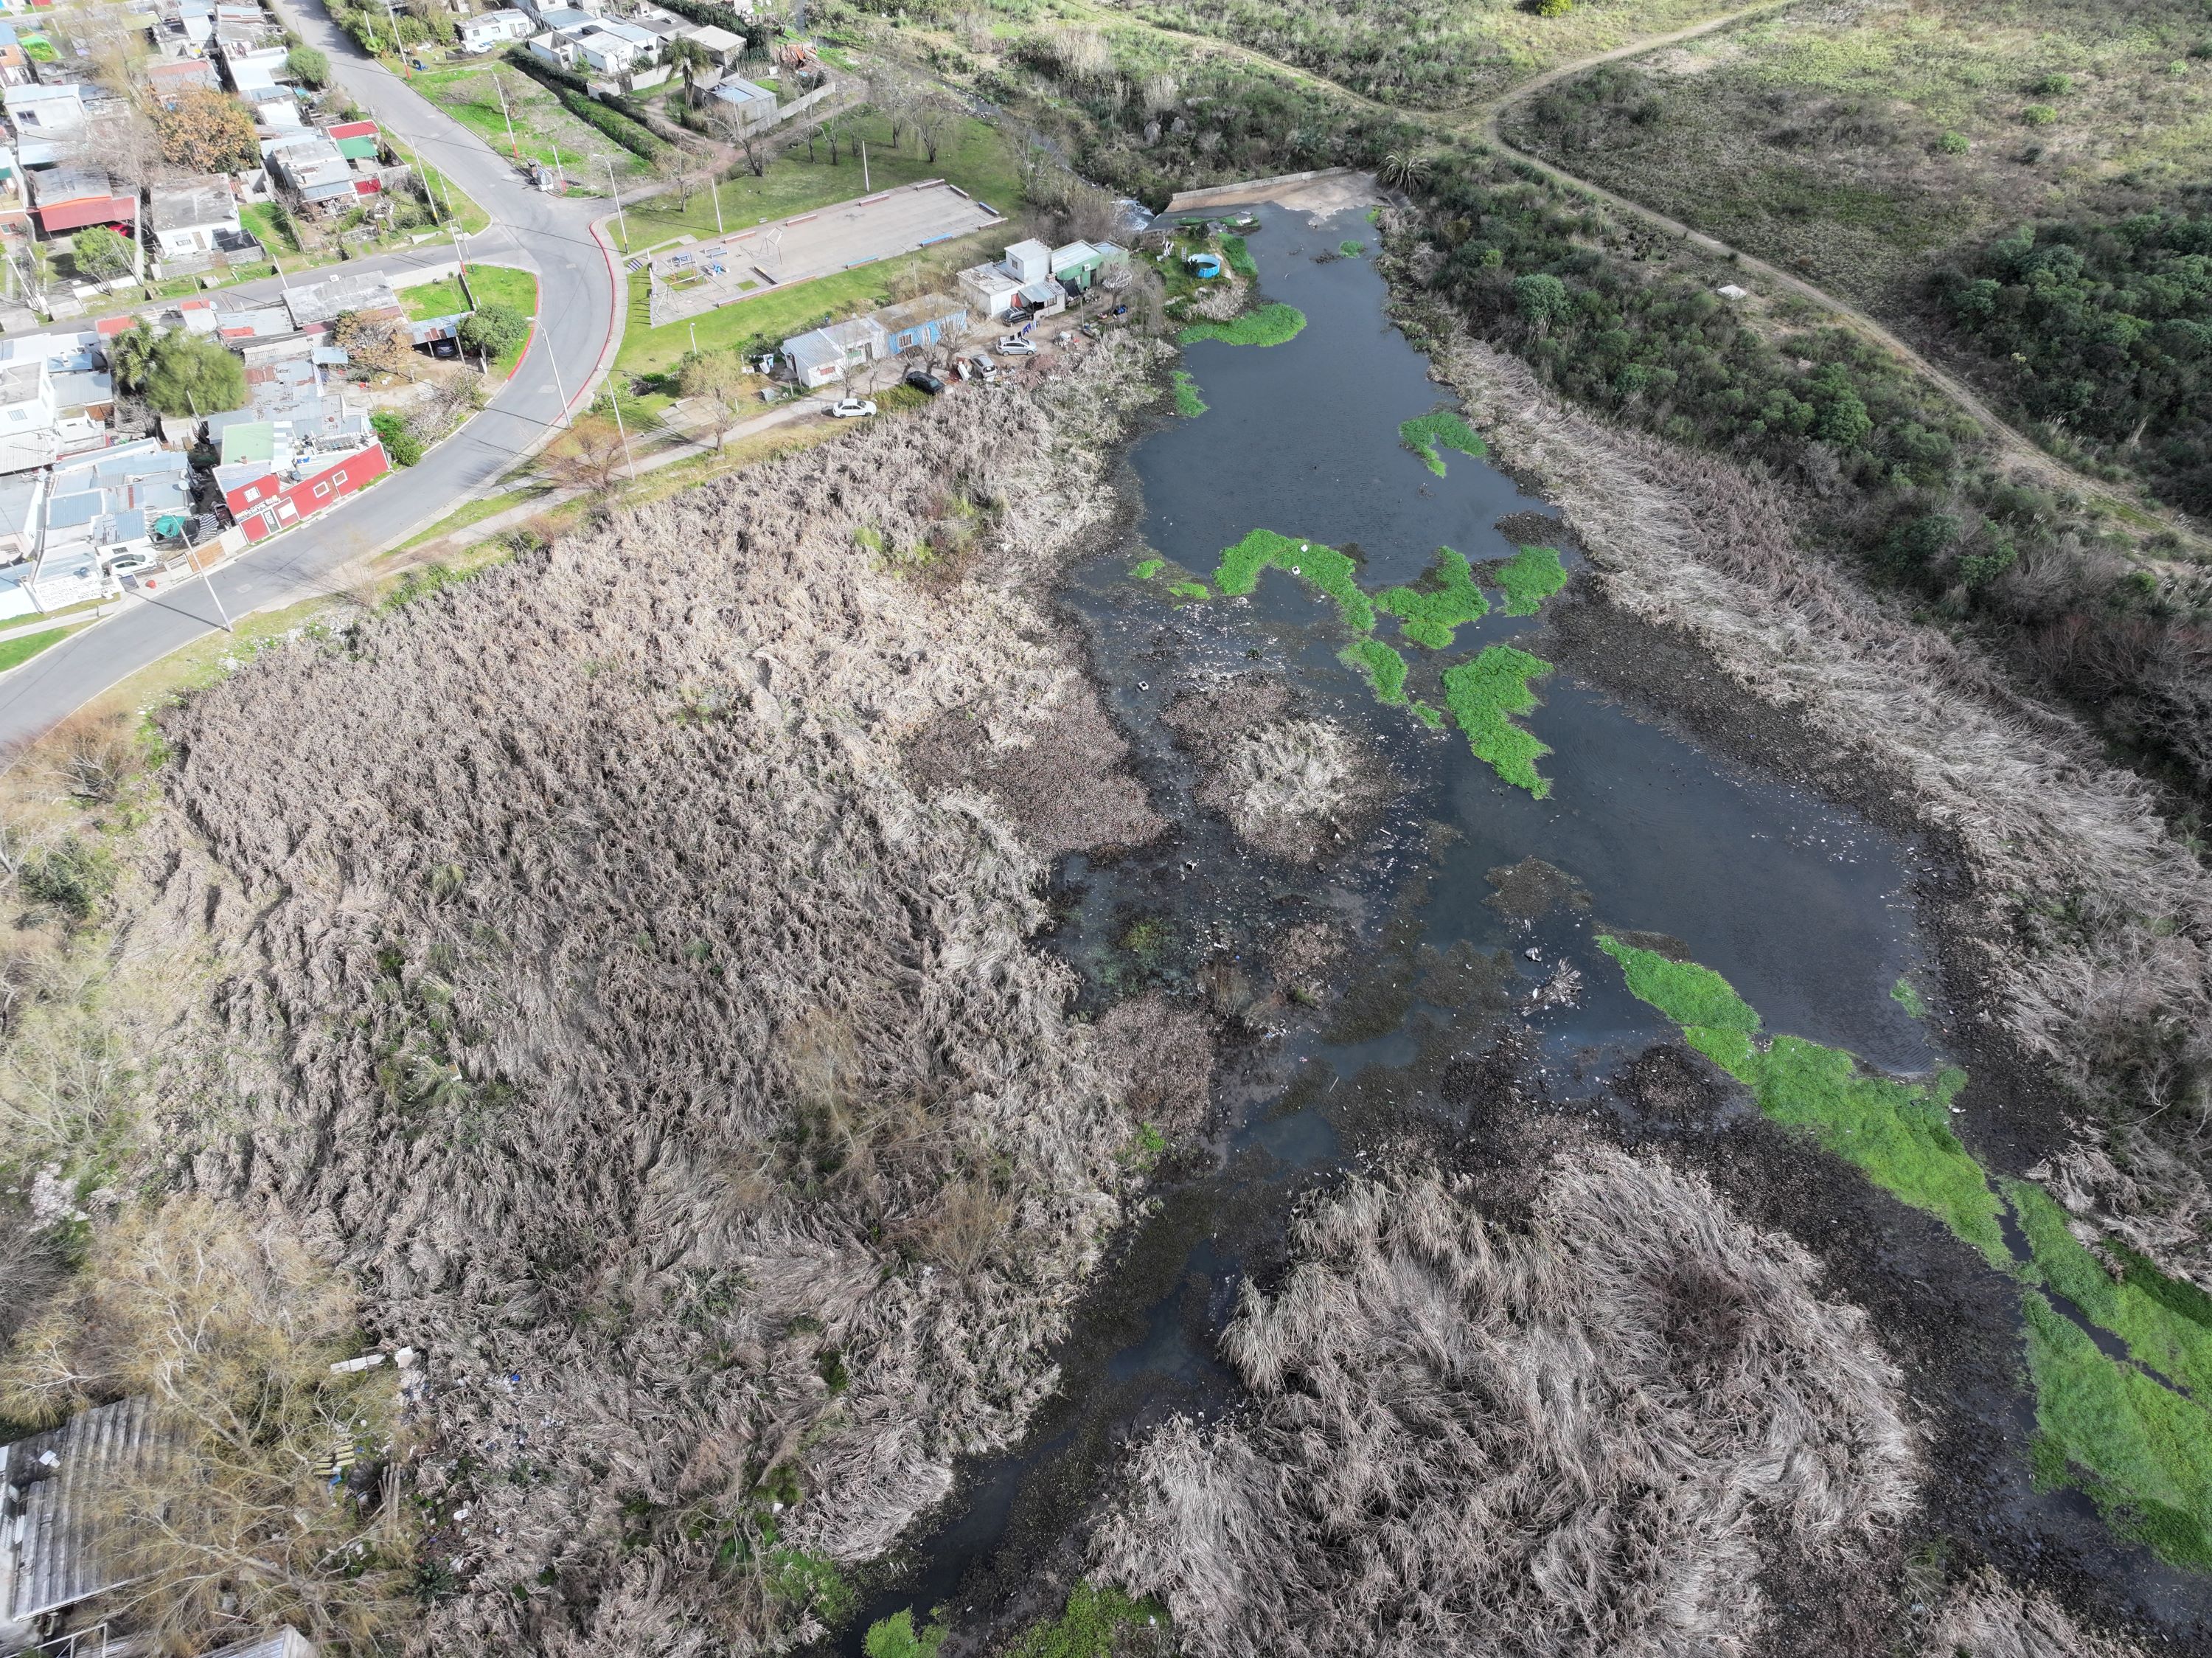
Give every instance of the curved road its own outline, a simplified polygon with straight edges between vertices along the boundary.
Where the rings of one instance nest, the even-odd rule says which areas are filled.
[[[469,500],[496,490],[498,479],[549,436],[611,358],[620,325],[618,267],[612,250],[593,232],[592,219],[606,204],[548,197],[526,186],[509,163],[356,48],[320,11],[279,6],[303,37],[331,57],[337,81],[396,139],[447,177],[490,215],[490,229],[466,241],[470,260],[526,265],[540,277],[538,332],[517,371],[487,408],[412,468],[384,479],[360,496],[237,557],[212,574],[222,607],[233,617],[332,591],[338,568],[400,542]],[[10,753],[114,684],[219,625],[218,612],[204,582],[196,578],[129,599],[123,611],[55,646],[0,680],[0,753]]]

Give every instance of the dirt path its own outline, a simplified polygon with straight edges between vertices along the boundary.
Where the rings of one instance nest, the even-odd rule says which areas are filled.
[[[1935,386],[1982,426],[2008,459],[2044,483],[2100,505],[2136,531],[2167,530],[2199,560],[2212,560],[2212,539],[2170,509],[2117,494],[2110,485],[2067,465],[1998,415],[1974,389],[1862,309],[1801,277],[1680,221],[1593,183],[1511,142],[1500,129],[1507,113],[1551,87],[1597,66],[1649,53],[1727,28],[1755,16],[1788,9],[1796,0],[1762,0],[1697,23],[1558,65],[1496,98],[1440,112],[1415,111],[1383,104],[1325,76],[1240,45],[1155,24],[1156,32],[1271,70],[1296,82],[1324,88],[1362,109],[1423,125],[1437,133],[1475,137],[1539,170],[1556,183],[1571,187],[1711,254],[1733,260],[1740,271],[1815,303],[1862,337],[1887,350]]]

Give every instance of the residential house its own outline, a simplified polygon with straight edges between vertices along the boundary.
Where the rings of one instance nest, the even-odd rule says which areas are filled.
[[[376,162],[381,155],[380,129],[374,121],[364,119],[335,124],[324,130],[326,137],[337,147],[339,153],[349,161]]]
[[[773,125],[777,118],[778,104],[774,92],[751,81],[734,76],[726,76],[712,87],[710,95],[720,104],[736,113],[740,131],[749,132]]]
[[[373,440],[351,450],[334,453],[314,441],[296,441],[287,423],[258,422],[227,429],[222,435],[224,460],[215,470],[216,480],[235,521],[252,543],[337,503],[390,470],[381,443]],[[233,460],[234,435],[250,435],[252,442],[235,445],[240,459]]]
[[[18,137],[53,139],[75,134],[83,127],[87,115],[86,88],[77,82],[55,85],[10,85],[0,91],[0,107],[4,107],[9,122]]]
[[[538,27],[530,15],[518,9],[510,7],[456,21],[456,37],[463,51],[474,53],[493,50],[507,42],[526,40]]]
[[[658,37],[637,25],[586,15],[581,21],[566,21],[529,40],[529,50],[542,59],[562,68],[622,78],[658,60],[661,43]]]
[[[161,259],[173,259],[228,250],[224,243],[244,236],[238,205],[228,180],[221,176],[205,176],[150,189],[147,221]]]
[[[33,472],[23,477],[13,478],[0,485],[0,565],[17,564],[31,558],[38,552],[44,517],[44,503],[47,490],[47,475],[42,472]]]
[[[16,29],[11,25],[0,23],[0,86],[20,86],[28,83],[32,78],[29,59],[21,45]]]
[[[556,30],[580,19],[565,15],[574,10],[584,19],[602,15],[610,9],[609,0],[516,0],[517,6],[535,18],[539,30]]]
[[[341,129],[279,135],[262,141],[261,149],[272,181],[305,209],[326,215],[338,213],[355,204],[357,198],[374,195],[382,190],[384,169],[374,161],[376,143],[372,123],[352,123]],[[357,127],[368,127],[370,135],[338,139],[331,134]],[[366,151],[367,159],[348,156],[347,147]]]
[[[1030,238],[1007,247],[1000,268],[1023,286],[1050,280],[1052,251],[1042,241]]]
[[[110,176],[103,170],[71,167],[58,167],[31,173],[28,176],[33,216],[44,235],[53,235],[95,225],[126,226],[134,224],[138,214],[136,192],[120,193]]]
[[[29,1635],[35,1620],[118,1586],[125,1580],[111,1541],[108,1496],[118,1482],[143,1466],[154,1452],[157,1431],[151,1400],[141,1396],[80,1412],[59,1427],[0,1448],[0,1637]],[[96,562],[82,557],[66,564],[42,554],[33,595],[40,609],[56,609],[84,597],[101,597],[111,587]]]
[[[216,30],[216,7],[213,0],[168,0],[161,14],[164,38],[172,44],[203,52],[212,49]]]
[[[290,88],[279,84],[258,88],[242,99],[252,111],[258,134],[279,136],[304,131],[306,125],[298,98]]]
[[[712,25],[694,26],[689,30],[688,38],[710,55],[719,69],[726,70],[740,59],[746,46],[743,36]]]
[[[152,97],[165,107],[173,107],[181,94],[189,90],[221,90],[216,64],[207,58],[194,57],[155,61],[145,65],[143,74]]]
[[[289,51],[280,40],[270,43],[258,37],[239,40],[224,40],[219,25],[219,50],[225,74],[234,90],[251,101],[258,94],[279,87],[289,72]]]
[[[537,15],[540,28],[549,34],[556,34],[564,30],[590,22],[597,14],[595,10],[571,5],[542,7]],[[554,58],[547,60],[559,63],[560,59]],[[540,52],[538,56],[546,57],[546,52]]]
[[[1007,315],[1015,304],[1023,284],[994,264],[985,263],[959,271],[957,281],[959,294],[985,321]]]
[[[850,370],[889,355],[885,329],[873,319],[865,317],[830,325],[783,342],[782,352],[798,383],[810,389],[842,379]]]
[[[191,519],[194,510],[190,463],[186,455],[146,438],[99,452],[67,466],[58,466],[52,477],[41,558],[67,563],[89,556],[106,567],[125,554],[153,552],[155,526],[163,519]]]
[[[873,314],[873,320],[885,333],[885,355],[896,356],[909,349],[932,349],[963,333],[968,326],[968,308],[958,301],[945,296],[929,295],[889,307]]]
[[[50,466],[58,455],[58,417],[51,369],[43,355],[25,360],[0,363],[0,473],[12,474]]]
[[[284,294],[283,303],[293,329],[299,331],[326,331],[338,315],[351,312],[373,320],[401,320],[405,310],[395,292],[383,278],[367,275],[339,273],[312,285],[294,285]]]

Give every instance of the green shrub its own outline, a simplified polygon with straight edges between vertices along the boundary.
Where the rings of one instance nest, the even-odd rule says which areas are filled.
[[[394,466],[410,467],[420,462],[424,448],[403,418],[392,411],[385,411],[373,414],[370,424]]]
[[[2064,73],[2052,72],[2040,76],[2030,82],[2026,89],[2032,94],[2045,96],[2060,96],[2070,94],[2075,89],[2072,76]]]
[[[1941,153],[1949,155],[1964,155],[1971,149],[1970,141],[1962,134],[1955,131],[1946,131],[1936,139],[1935,147]]]
[[[911,1610],[903,1610],[870,1626],[863,1642],[866,1658],[933,1658],[945,1639],[947,1631],[940,1625],[928,1625],[916,1631]]]
[[[2055,124],[2059,118],[2057,109],[2046,104],[2032,104],[2023,108],[2021,117],[2023,123],[2032,127],[2042,127]]]
[[[514,307],[492,302],[478,308],[464,319],[458,331],[462,345],[484,357],[495,359],[520,346],[530,334],[531,319]]]
[[[117,875],[112,857],[105,848],[73,836],[26,859],[18,869],[18,884],[25,897],[33,903],[53,905],[79,921],[88,920],[114,887]]]

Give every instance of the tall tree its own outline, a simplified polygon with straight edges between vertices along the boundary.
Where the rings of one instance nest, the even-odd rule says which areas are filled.
[[[227,172],[253,165],[259,158],[253,117],[236,98],[217,91],[195,88],[180,94],[173,106],[155,116],[163,155],[170,162],[199,174]]]

